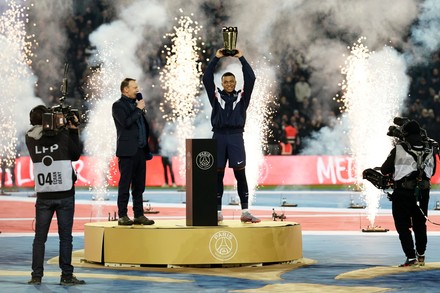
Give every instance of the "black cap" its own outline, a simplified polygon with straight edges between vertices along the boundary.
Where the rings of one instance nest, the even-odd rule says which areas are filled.
[[[30,112],[30,121],[31,125],[42,125],[42,118],[44,113],[48,113],[49,111],[47,107],[43,105],[41,105],[34,107]]]
[[[402,129],[404,133],[405,136],[416,134],[420,135],[420,127],[417,121],[413,120],[410,121],[404,125]]]

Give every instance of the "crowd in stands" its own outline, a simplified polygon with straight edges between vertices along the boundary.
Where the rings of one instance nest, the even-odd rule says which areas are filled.
[[[324,127],[334,127],[337,118],[340,114],[338,106],[324,107],[324,101],[328,102],[328,97],[320,97],[315,94],[309,78],[313,72],[306,64],[300,52],[287,54],[281,62],[278,78],[279,88],[276,112],[269,124],[270,130],[267,139],[266,155],[295,155],[301,153],[304,139]],[[440,50],[432,54],[430,62],[412,67],[408,73],[411,79],[411,84],[403,115],[416,120],[426,129],[429,136],[440,142]],[[68,53],[68,58],[73,66],[73,85],[76,98],[82,98],[84,94],[84,85],[90,66],[87,62],[87,54],[92,50],[88,37],[92,31],[96,29],[102,24],[114,20],[115,13],[108,1],[103,0],[99,1],[89,1],[90,5],[66,20],[66,28],[69,34],[70,46]],[[203,28],[217,30],[226,19],[222,14],[222,1],[205,5],[206,15],[211,15],[212,25]],[[161,48],[159,50],[151,55],[149,60],[151,75],[157,75],[157,70],[167,62]],[[214,55],[214,49],[222,46],[217,37],[205,40],[204,51],[201,61],[206,60]],[[219,34],[213,31],[205,35],[210,36]]]
[[[280,141],[280,151],[276,154],[284,154],[289,153],[291,149],[293,154],[297,154],[301,151],[303,138],[308,137],[313,131],[319,131],[323,126],[333,127],[336,120],[334,118],[341,114],[335,106],[326,111],[321,103],[322,99],[312,94],[311,87],[308,81],[309,72],[302,70],[301,62],[294,60],[290,64],[290,68],[282,73],[280,92],[279,108],[272,125],[273,132],[277,134],[272,142]],[[426,130],[429,137],[439,142],[440,140],[440,50],[432,53],[430,62],[411,67],[407,73],[410,78],[410,89],[404,105],[402,116],[418,121],[422,127]],[[293,147],[286,150],[285,145],[293,141]]]

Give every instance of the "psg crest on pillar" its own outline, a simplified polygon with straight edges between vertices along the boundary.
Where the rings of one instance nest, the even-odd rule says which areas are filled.
[[[213,155],[209,152],[205,151],[203,151],[199,153],[196,158],[196,166],[202,170],[206,170],[210,169],[213,165],[214,163],[214,159]]]

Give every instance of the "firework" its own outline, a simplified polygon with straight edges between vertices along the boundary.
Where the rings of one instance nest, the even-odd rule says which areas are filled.
[[[247,110],[247,118],[244,135],[245,147],[248,160],[247,161],[246,175],[249,188],[249,202],[252,203],[255,199],[255,193],[257,189],[259,180],[262,174],[262,167],[264,163],[264,158],[263,151],[266,146],[266,139],[268,134],[269,128],[268,122],[271,121],[273,113],[269,106],[271,102],[275,99],[274,93],[275,89],[275,79],[273,70],[268,65],[269,60],[265,58],[262,61],[257,63],[255,67],[255,73],[257,77],[249,107]]]
[[[361,38],[350,48],[350,54],[347,58],[344,66],[341,71],[345,78],[340,87],[344,93],[342,98],[344,115],[348,122],[348,134],[350,148],[349,153],[353,157],[355,164],[353,175],[357,182],[357,189],[360,189],[367,204],[368,218],[372,227],[378,210],[381,192],[368,182],[362,182],[362,171],[367,168],[378,166],[382,164],[391,148],[391,139],[386,136],[387,130],[394,117],[398,116],[408,87],[408,79],[404,73],[405,69],[404,61],[391,47],[385,47],[379,52],[372,52],[362,43],[365,38]]]
[[[179,174],[184,178],[185,170],[185,139],[193,137],[194,127],[194,120],[200,110],[201,103],[199,97],[200,87],[201,65],[199,61],[199,53],[200,49],[197,42],[201,40],[198,34],[200,27],[188,16],[181,16],[178,20],[178,25],[173,28],[174,32],[168,34],[163,38],[168,38],[171,42],[171,46],[165,45],[164,50],[167,60],[166,64],[160,73],[160,79],[164,94],[163,101],[160,106],[164,119],[173,124],[176,131],[162,136],[163,145],[168,145],[166,141],[168,135],[177,135],[177,145],[173,144],[172,148],[177,148],[180,163],[179,168]]]
[[[30,79],[32,75],[30,68],[30,58],[32,54],[31,50],[32,44],[31,37],[26,34],[25,24],[27,21],[27,12],[30,8],[19,5],[14,0],[8,3],[8,8],[0,17],[0,56],[1,64],[0,68],[1,74],[0,87],[2,90],[2,96],[0,100],[0,157],[9,165],[14,161],[16,156],[17,134],[17,124],[16,120],[19,116],[15,111],[16,100],[24,91],[25,87],[21,83]]]
[[[85,151],[94,160],[93,165],[93,169],[95,181],[91,183],[91,191],[95,200],[103,200],[108,198],[108,182],[111,178],[110,170],[114,169],[112,158],[114,157],[115,152],[116,130],[112,124],[112,105],[115,100],[120,94],[117,86],[123,78],[121,72],[121,66],[114,56],[113,50],[114,46],[107,42],[102,50],[95,53],[101,65],[97,68],[89,78],[87,86],[89,93],[86,97],[90,108],[87,113],[87,125],[85,131]]]

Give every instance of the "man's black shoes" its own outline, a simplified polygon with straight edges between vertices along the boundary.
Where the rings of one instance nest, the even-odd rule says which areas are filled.
[[[60,281],[60,285],[65,286],[82,285],[87,283],[83,280],[80,280],[78,279],[73,275],[69,276],[61,276]],[[28,284],[33,285],[41,285],[42,281],[42,278],[40,277],[32,277],[30,281],[28,281]]]
[[[134,224],[137,225],[153,225],[155,222],[142,215],[142,216],[135,218],[134,219]]]
[[[33,285],[41,285],[42,278],[40,277],[32,277],[30,281],[28,281],[28,284]]]
[[[155,222],[142,215],[142,216],[135,218],[134,217],[134,221],[132,220],[127,216],[125,216],[119,219],[118,221],[118,225],[122,225],[129,226],[134,224],[137,225],[153,225]]]
[[[126,226],[133,225],[133,221],[127,216],[123,216],[125,217],[119,218],[118,223],[118,225],[124,225]]]
[[[72,275],[73,276],[65,277],[62,276],[60,280],[60,285],[67,286],[77,285],[81,285],[85,284],[85,282],[84,280],[80,280],[76,278],[76,277]]]

